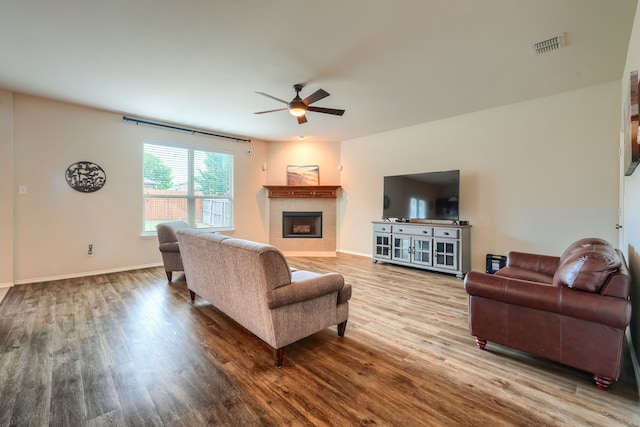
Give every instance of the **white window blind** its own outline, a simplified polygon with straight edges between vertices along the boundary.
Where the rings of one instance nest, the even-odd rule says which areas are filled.
[[[143,229],[145,233],[155,232],[155,226],[159,223],[177,220],[187,221],[193,228],[210,228],[216,230],[228,230],[233,228],[233,154],[184,147],[144,142],[143,180],[144,196]]]

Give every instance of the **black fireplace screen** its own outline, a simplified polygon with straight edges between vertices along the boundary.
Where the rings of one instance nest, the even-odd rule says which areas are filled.
[[[282,238],[322,238],[322,212],[282,212]]]

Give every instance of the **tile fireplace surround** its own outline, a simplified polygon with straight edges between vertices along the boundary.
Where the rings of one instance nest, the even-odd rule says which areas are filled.
[[[287,256],[303,256],[336,257],[336,196],[339,186],[263,186],[268,190],[269,204],[269,243],[277,247]],[[322,212],[322,238],[283,238],[283,212]]]

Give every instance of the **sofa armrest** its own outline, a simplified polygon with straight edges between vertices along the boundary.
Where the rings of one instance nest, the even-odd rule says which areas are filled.
[[[511,267],[515,267],[544,274],[552,277],[559,266],[560,257],[512,251],[508,253],[507,262],[507,266]]]
[[[561,286],[556,286],[492,275],[479,272],[471,271],[465,277],[465,289],[470,297],[480,297],[492,300],[568,316],[607,325],[616,328],[624,328],[629,325],[631,314],[631,305],[629,300],[576,290]]]
[[[278,287],[269,291],[268,300],[268,308],[273,309],[282,306],[310,300],[325,295],[332,293],[338,293],[344,286],[344,278],[341,274],[337,273],[316,274],[299,270],[294,273],[294,280],[290,284]]]
[[[180,251],[178,242],[176,241],[177,242],[172,242],[160,243],[159,246],[159,251],[162,252],[174,252],[179,253]]]

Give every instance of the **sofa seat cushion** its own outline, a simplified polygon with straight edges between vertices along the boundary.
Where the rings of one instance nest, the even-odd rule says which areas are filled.
[[[615,251],[611,247],[598,245],[587,247],[572,253],[561,263],[553,278],[553,284],[557,286],[567,286],[567,287],[593,293],[601,291],[602,287],[608,279],[610,275],[620,269],[622,263],[620,258]]]
[[[515,279],[524,280],[548,284],[552,284],[553,280],[553,276],[540,272],[519,267],[510,266],[506,266],[497,271],[494,275]]]

